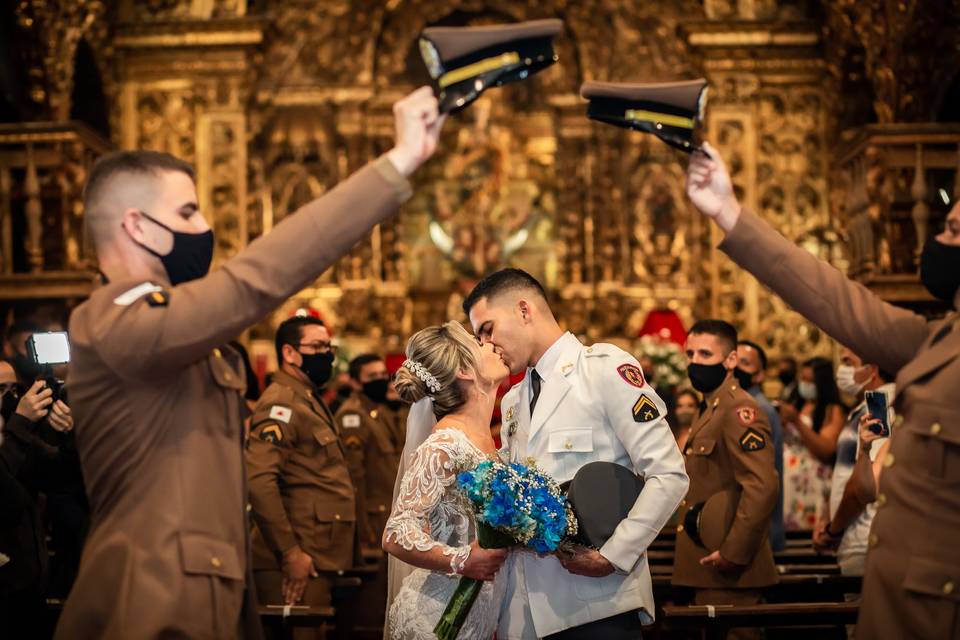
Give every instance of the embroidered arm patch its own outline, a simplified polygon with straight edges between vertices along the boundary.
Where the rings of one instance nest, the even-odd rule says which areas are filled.
[[[654,402],[647,395],[641,395],[632,408],[632,414],[635,421],[639,423],[646,423],[657,419],[662,415]]]
[[[264,441],[273,444],[278,444],[283,441],[283,431],[279,424],[275,423],[267,423],[259,429],[258,437]]]
[[[632,386],[639,388],[643,388],[645,385],[645,380],[641,369],[635,365],[627,363],[621,365],[616,369],[622,379]]]
[[[746,452],[753,452],[758,451],[764,448],[766,443],[764,435],[756,430],[751,428],[748,428],[738,441],[742,450]]]

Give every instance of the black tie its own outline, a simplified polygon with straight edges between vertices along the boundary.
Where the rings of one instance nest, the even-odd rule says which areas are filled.
[[[535,368],[531,372],[531,389],[532,391],[530,403],[530,415],[532,419],[534,411],[541,389],[541,379]]]
[[[931,347],[936,344],[948,335],[951,331],[955,322],[951,322],[942,327],[941,329],[934,337],[930,344]]]

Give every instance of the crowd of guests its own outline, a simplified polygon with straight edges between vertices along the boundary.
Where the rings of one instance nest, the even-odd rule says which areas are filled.
[[[255,547],[276,572],[270,587],[278,604],[304,593],[292,589],[294,577],[316,574],[316,555],[329,555],[331,568],[342,571],[356,563],[380,564],[379,540],[390,509],[392,487],[404,436],[405,407],[394,392],[384,358],[372,353],[357,355],[339,377],[332,375],[336,348],[321,321],[299,316],[282,323],[276,334],[278,374],[267,378],[276,391],[264,394],[241,344],[231,343],[247,364],[248,463],[254,526],[272,528],[270,495],[282,511],[279,487],[289,482],[281,464],[263,463],[282,442],[294,414],[284,423],[282,409],[298,410],[279,390],[297,380],[318,390],[321,415],[341,448],[341,489],[333,489],[336,462],[326,461],[317,468],[309,500],[323,500],[324,493],[355,502],[354,521],[360,544],[330,544],[309,554],[315,557],[298,573],[274,535],[254,534]],[[867,390],[895,394],[891,375],[842,348],[838,366],[820,356],[799,361],[789,356],[771,364],[759,343],[739,340],[734,378],[764,412],[770,427],[780,488],[778,503],[770,517],[769,539],[773,552],[785,548],[785,531],[812,531],[813,546],[824,552],[836,551],[843,574],[862,576],[879,463],[887,439],[875,435],[863,397]],[[89,517],[67,392],[54,399],[48,376],[29,357],[25,343],[35,331],[63,330],[59,325],[13,322],[5,332],[0,367],[0,414],[4,425],[0,456],[0,593],[4,612],[42,617],[45,598],[65,598],[75,577]],[[670,421],[681,452],[702,409],[702,395],[687,387],[657,390],[671,401]],[[365,597],[379,600],[383,582],[377,579],[374,591],[366,590]],[[316,604],[330,604],[329,587],[316,600]],[[644,372],[652,381],[656,372]],[[343,532],[352,540],[353,530]]]

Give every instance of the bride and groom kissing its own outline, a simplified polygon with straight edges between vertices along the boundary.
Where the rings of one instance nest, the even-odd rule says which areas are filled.
[[[485,277],[463,302],[475,335],[456,321],[424,329],[411,336],[395,385],[402,399],[413,404],[390,517],[382,541],[390,560],[386,637],[396,639],[429,639],[461,575],[486,581],[460,632],[459,638],[514,640],[541,638],[640,638],[642,624],[652,622],[654,607],[651,581],[645,551],[673,513],[689,487],[683,461],[665,418],[666,406],[646,381],[635,358],[609,343],[586,346],[558,326],[539,281],[523,271],[507,268]],[[534,459],[538,467],[560,483],[572,479],[579,468],[593,461],[614,462],[642,476],[645,485],[629,513],[600,550],[577,546],[541,556],[527,550],[484,549],[477,544],[475,516],[457,492],[456,473],[495,455],[510,463]],[[498,452],[489,428],[498,387],[510,374],[527,373],[502,399],[502,447]]]

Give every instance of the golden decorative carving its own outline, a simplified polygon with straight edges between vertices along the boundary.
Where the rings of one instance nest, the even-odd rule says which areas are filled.
[[[724,317],[770,348],[770,355],[826,353],[829,341],[716,251],[718,232],[690,209],[683,191],[686,158],[649,137],[588,122],[576,91],[583,80],[662,81],[705,75],[711,83],[706,134],[726,156],[739,196],[791,239],[889,295],[907,297],[924,224],[937,224],[944,167],[957,176],[958,139],[929,131],[885,129],[840,136],[842,129],[876,118],[883,122],[919,118],[931,110],[945,75],[960,66],[955,42],[960,2],[826,0],[824,23],[814,24],[804,2],[786,0],[679,0],[668,3],[548,0],[536,4],[499,0],[281,0],[264,4],[237,0],[122,0],[115,5],[96,0],[22,0],[16,11],[20,32],[31,35],[32,91],[53,119],[69,115],[74,55],[81,40],[91,45],[111,105],[113,134],[118,146],[166,150],[195,163],[201,207],[216,231],[218,264],[393,144],[392,102],[427,78],[416,50],[416,36],[427,24],[484,24],[561,16],[565,31],[556,44],[560,62],[530,81],[496,90],[447,125],[440,153],[417,177],[416,197],[252,334],[266,338],[278,321],[300,307],[315,309],[346,340],[366,345],[375,340],[399,350],[412,329],[462,315],[459,304],[475,278],[505,264],[520,266],[543,278],[564,326],[592,340],[615,340],[628,347],[651,309],[674,309],[686,324],[706,315]],[[89,260],[80,230],[79,189],[93,153],[71,131],[50,129],[42,145],[25,130],[4,132],[13,150],[0,149],[0,215],[4,272],[39,270],[31,281],[41,282],[50,268],[81,269]],[[29,213],[29,252],[14,266],[12,222]],[[27,142],[33,144],[37,176],[27,184]],[[46,220],[52,201],[62,209],[55,232]],[[943,63],[920,73],[933,50]],[[57,291],[78,290],[56,277]],[[888,8],[898,17],[888,23],[882,15]],[[827,144],[843,139],[839,152]]]

